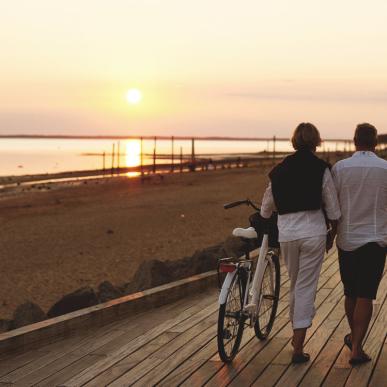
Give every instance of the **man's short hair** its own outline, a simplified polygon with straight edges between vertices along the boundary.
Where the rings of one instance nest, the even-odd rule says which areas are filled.
[[[312,150],[312,151],[316,149],[316,147],[321,145],[321,139],[320,134],[317,128],[313,124],[309,123],[300,123],[296,128],[293,134],[291,141],[293,146],[295,150],[304,150],[302,149]]]
[[[355,131],[354,140],[356,146],[361,146],[373,148],[377,145],[377,129],[372,125],[368,123],[360,123],[362,124],[358,124]]]

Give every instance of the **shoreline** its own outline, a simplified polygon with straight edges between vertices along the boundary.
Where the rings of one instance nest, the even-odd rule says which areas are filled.
[[[163,179],[153,176],[142,183],[140,179],[117,178],[90,181],[86,184],[70,185],[60,184],[49,190],[33,190],[3,197],[0,201],[0,215],[4,230],[0,235],[1,260],[0,267],[3,279],[0,285],[0,318],[11,318],[16,307],[28,300],[38,304],[45,311],[62,296],[84,286],[96,287],[105,280],[115,285],[130,282],[140,264],[150,259],[173,260],[191,256],[197,251],[224,242],[234,227],[247,226],[251,210],[245,207],[232,211],[223,210],[223,203],[248,197],[259,202],[266,186],[266,169],[257,167],[222,169],[198,173],[165,174]]]
[[[158,173],[170,173],[173,167],[173,172],[191,172],[194,167],[198,173],[201,170],[235,167],[244,165],[262,167],[270,166],[274,160],[279,160],[289,154],[288,152],[277,152],[274,154],[270,152],[264,151],[256,154],[253,158],[251,155],[239,155],[233,154],[226,158],[214,159],[214,155],[210,155],[206,158],[198,158],[193,162],[185,157],[184,163],[162,163],[139,165],[131,167],[120,167],[90,170],[63,171],[55,173],[43,173],[19,175],[8,175],[0,176],[0,193],[5,189],[16,187],[20,185],[46,182],[49,183],[54,183],[72,179],[107,178],[142,172],[145,174]],[[334,151],[328,152],[316,152],[320,158],[336,160],[347,156],[353,152]]]
[[[215,160],[203,159],[193,162],[175,163],[151,164],[140,166],[113,168],[102,170],[87,170],[52,173],[0,177],[0,198],[8,194],[15,194],[19,192],[31,191],[36,188],[40,190],[51,189],[63,185],[72,185],[81,184],[93,180],[103,180],[115,178],[140,179],[140,180],[149,179],[155,176],[161,176],[180,173],[195,172],[199,173],[205,171],[221,169],[226,169],[246,167],[265,167],[273,165],[273,157],[250,158],[230,157],[230,158]],[[278,155],[282,157],[283,153]]]

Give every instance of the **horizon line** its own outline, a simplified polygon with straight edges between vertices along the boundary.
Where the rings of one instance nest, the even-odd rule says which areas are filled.
[[[0,135],[0,139],[74,139],[117,140],[128,140],[132,139],[145,140],[184,140],[213,141],[286,141],[290,141],[290,138],[273,136],[269,137],[242,137],[220,136],[167,136],[163,135],[159,136],[145,135],[141,136],[137,135],[130,135],[126,136],[122,135],[63,135],[21,134],[16,134],[12,135],[8,134]],[[344,142],[353,141],[353,139],[345,138],[347,139],[324,139],[323,142]],[[382,134],[378,136],[384,136]]]

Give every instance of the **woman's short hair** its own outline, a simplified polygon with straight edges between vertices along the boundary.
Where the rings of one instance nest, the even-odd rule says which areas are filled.
[[[355,132],[354,141],[356,146],[360,146],[373,148],[376,147],[378,141],[377,130],[374,126],[368,123],[362,123],[357,125]]]
[[[313,151],[317,147],[321,145],[321,139],[320,134],[317,128],[313,124],[309,123],[300,123],[296,128],[294,132],[291,140],[293,146],[295,150],[300,150],[304,149]]]

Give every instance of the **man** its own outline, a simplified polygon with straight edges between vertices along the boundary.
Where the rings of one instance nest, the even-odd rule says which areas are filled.
[[[354,138],[356,150],[352,157],[342,160],[335,164],[332,171],[334,181],[338,194],[342,215],[338,223],[337,240],[341,278],[344,286],[345,300],[345,309],[351,333],[345,336],[344,341],[351,351],[350,364],[355,365],[371,361],[370,357],[363,351],[362,344],[372,315],[373,307],[372,300],[376,298],[377,290],[383,274],[386,257],[387,233],[387,161],[376,156],[375,151],[377,143],[377,128],[367,123],[357,125]]]

